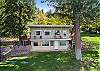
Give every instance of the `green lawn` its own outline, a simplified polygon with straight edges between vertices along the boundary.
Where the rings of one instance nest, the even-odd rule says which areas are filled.
[[[89,42],[89,41],[93,43],[98,44],[100,45],[100,36],[91,37],[89,36],[84,36],[83,35],[82,40]]]
[[[87,36],[83,36],[82,39],[84,41],[87,43],[89,43],[91,47],[97,48],[97,49],[99,53],[100,56],[100,36],[91,36],[93,37]]]
[[[98,51],[99,55],[98,61],[100,62],[100,35],[96,36],[97,35],[90,36],[86,36],[86,35],[82,37],[82,40],[89,44],[90,48],[96,48],[93,50]]]
[[[32,53],[31,56],[25,57],[19,57],[8,60],[7,61],[2,63],[0,67],[0,71],[80,71],[80,65],[79,61],[75,60],[75,58],[72,52],[48,52],[44,53]]]
[[[100,69],[97,65],[96,67],[97,64],[94,63],[84,64],[82,66],[80,65],[80,61],[78,61],[76,60],[74,55],[74,51],[69,51],[65,52],[53,52],[37,53],[31,53],[30,55],[23,57],[24,56],[20,57],[14,57],[4,62],[0,62],[0,71],[100,71]],[[93,44],[95,47],[100,47],[100,37],[96,37],[96,36],[94,37],[84,36],[83,35],[82,40],[88,42],[92,42],[91,45]],[[85,59],[85,55],[89,58],[90,57],[90,59],[93,58],[95,58],[94,54],[93,57],[91,57],[88,55],[90,55],[88,51],[88,54],[87,52],[83,52],[83,59]],[[100,52],[99,49],[98,52]],[[86,60],[89,61],[88,59]],[[96,45],[94,45],[95,43]]]

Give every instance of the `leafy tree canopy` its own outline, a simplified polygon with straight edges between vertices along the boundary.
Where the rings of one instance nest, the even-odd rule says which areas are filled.
[[[26,2],[26,0],[20,0],[22,1],[18,0],[5,0],[0,8],[1,11],[2,9],[0,16],[0,29],[1,33],[0,31],[0,36],[17,36],[21,35],[25,32],[26,28],[26,25],[29,20],[30,22],[30,19],[32,19],[33,10],[32,6],[33,8],[32,4],[29,3],[31,2]]]
[[[48,2],[50,6],[52,5],[55,9],[55,13],[62,17],[62,18],[66,16],[67,16],[74,21],[75,19],[76,14],[79,13],[80,15],[81,22],[83,23],[91,21],[92,23],[95,19],[96,21],[96,18],[100,17],[100,1],[98,0],[43,0],[40,2],[45,3],[43,2]]]

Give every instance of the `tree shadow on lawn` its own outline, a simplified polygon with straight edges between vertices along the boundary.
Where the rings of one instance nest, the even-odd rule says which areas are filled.
[[[88,64],[84,64],[82,65],[80,64],[81,62],[75,59],[75,56],[74,51],[68,51],[66,52],[44,52],[36,53],[32,53],[26,58],[22,59],[22,57],[14,59],[7,60],[7,61],[2,63],[2,65],[9,65],[7,66],[0,66],[0,71],[96,71],[100,71],[100,69],[92,70],[91,69],[90,67],[94,67],[95,66],[90,66],[94,64],[89,65],[91,64],[90,63]],[[82,54],[86,55],[85,57],[89,54],[91,53],[86,53],[86,52]],[[88,59],[87,60],[88,62]]]
[[[79,71],[80,67],[78,66],[81,64],[77,63],[80,61],[76,61],[74,58],[74,54],[73,56],[72,53],[68,52],[70,53],[66,52],[50,52],[46,53],[40,53],[40,55],[35,57],[36,58],[31,59],[35,61],[34,66],[35,66],[35,70],[39,71],[37,70],[42,71],[42,70],[45,71],[43,70],[48,71]],[[33,62],[32,60],[31,62]]]
[[[69,51],[65,52],[48,52],[42,53],[44,52],[38,53],[30,53],[32,54],[28,57],[30,58],[22,59],[18,59],[8,60],[8,62],[6,62],[6,66],[8,64],[10,65],[7,67],[0,67],[0,70],[3,71],[80,71],[80,61],[77,61],[75,58],[73,53]],[[11,66],[12,65],[14,66]]]

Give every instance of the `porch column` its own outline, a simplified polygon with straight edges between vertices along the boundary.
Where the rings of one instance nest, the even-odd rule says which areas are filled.
[[[58,41],[54,41],[54,49],[58,49],[59,45],[59,42]]]

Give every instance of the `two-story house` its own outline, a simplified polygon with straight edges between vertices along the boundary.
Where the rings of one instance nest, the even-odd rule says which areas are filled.
[[[68,36],[70,36],[70,32],[73,27],[73,25],[31,25],[29,26],[30,30],[31,36],[30,42],[31,41],[32,50],[30,51],[38,51],[42,52],[43,50],[43,52],[48,51],[64,51],[68,50],[69,44],[69,40],[70,40],[72,39]]]

